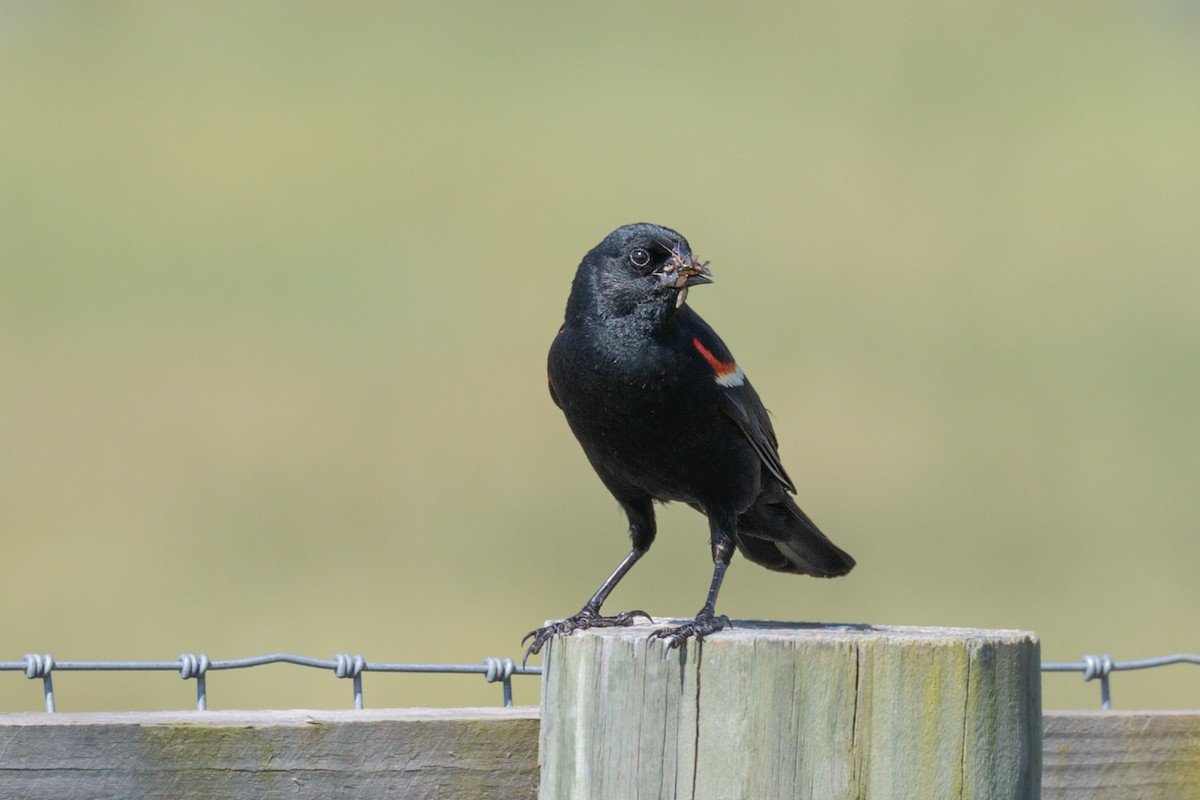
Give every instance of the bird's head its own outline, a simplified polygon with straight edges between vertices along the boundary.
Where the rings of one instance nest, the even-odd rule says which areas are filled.
[[[647,223],[637,223],[619,228],[610,234],[586,256],[581,264],[574,293],[584,288],[607,312],[622,315],[627,314],[638,308],[656,308],[668,312],[683,305],[689,287],[713,282],[706,262],[696,260],[686,239],[671,229]]]

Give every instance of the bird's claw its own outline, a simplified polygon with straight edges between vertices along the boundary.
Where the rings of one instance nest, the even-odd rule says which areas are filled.
[[[702,611],[694,620],[677,627],[657,629],[649,635],[648,639],[661,639],[665,641],[665,647],[667,651],[679,648],[687,639],[694,637],[699,641],[709,634],[714,633],[728,627],[733,627],[727,616],[708,613]]]
[[[611,616],[603,616],[596,610],[585,607],[576,615],[530,631],[522,640],[522,644],[532,638],[533,640],[525,652],[522,662],[523,667],[530,656],[539,653],[546,642],[552,637],[558,635],[570,635],[573,631],[590,628],[631,626],[639,616],[653,622],[652,616],[642,610],[627,611]]]

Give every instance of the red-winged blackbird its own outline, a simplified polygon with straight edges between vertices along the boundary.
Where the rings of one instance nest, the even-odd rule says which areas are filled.
[[[706,603],[692,622],[652,633],[673,648],[728,626],[728,618],[714,614],[715,600],[735,547],[753,562],[776,571],[824,577],[845,575],[856,562],[827,538],[789,496],[796,490],[780,461],[775,433],[759,396],[716,333],[685,302],[689,287],[712,282],[706,262],[697,262],[686,239],[668,228],[642,223],[618,228],[585,256],[576,272],[562,325],[549,351],[548,368],[550,391],[598,475],[627,515],[633,548],[577,615],[532,631],[527,656],[538,653],[548,638],[582,628],[630,625],[644,610],[603,617],[599,608],[617,583],[650,548],[657,530],[652,502],[682,501],[708,516],[714,571]]]

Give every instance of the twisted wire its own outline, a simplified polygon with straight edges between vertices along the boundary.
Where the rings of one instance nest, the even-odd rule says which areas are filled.
[[[359,678],[365,667],[364,657],[360,654],[352,656],[348,654],[336,654],[334,660],[335,664],[334,669],[336,677],[341,678]]]
[[[54,660],[50,654],[39,655],[31,653],[28,653],[23,656],[24,666],[24,670],[26,677],[32,679],[49,677],[54,665]]]
[[[502,659],[494,657],[486,657],[483,662],[486,669],[485,675],[487,682],[508,681],[514,673],[516,667],[513,659],[509,658]]]
[[[28,679],[42,679],[47,711],[54,711],[53,673],[68,671],[177,671],[183,680],[197,680],[197,708],[206,709],[206,676],[208,671],[239,669],[282,663],[333,671],[338,678],[348,678],[354,681],[355,708],[362,708],[362,673],[368,671],[407,673],[483,674],[488,683],[502,683],[504,705],[512,705],[511,679],[515,675],[542,675],[543,667],[517,665],[511,658],[488,657],[480,664],[423,664],[376,662],[369,665],[361,655],[337,654],[332,661],[285,653],[212,661],[204,654],[183,653],[172,661],[57,661],[49,654],[26,653],[20,661],[0,661],[0,671],[23,672]],[[1176,664],[1200,665],[1200,654],[1178,653],[1172,655],[1127,661],[1115,661],[1108,655],[1086,655],[1079,662],[1041,663],[1042,672],[1081,672],[1085,681],[1100,680],[1102,708],[1111,708],[1110,676],[1115,671],[1153,668]]]
[[[1086,655],[1081,658],[1084,666],[1083,673],[1083,677],[1084,681],[1090,681],[1097,678],[1106,679],[1114,668],[1114,663],[1112,658],[1107,654],[1102,656],[1090,655]]]
[[[180,671],[180,675],[183,680],[194,679],[198,679],[204,676],[210,666],[210,662],[208,656],[204,654],[197,655],[187,653],[179,655]]]

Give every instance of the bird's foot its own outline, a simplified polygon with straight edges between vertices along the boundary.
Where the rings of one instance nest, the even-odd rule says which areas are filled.
[[[654,630],[649,636],[650,639],[664,639],[668,650],[680,647],[687,639],[694,637],[699,641],[709,634],[733,626],[726,615],[716,615],[712,612],[705,609],[698,614],[694,620],[677,627]]]
[[[612,616],[602,616],[597,609],[585,606],[580,612],[573,616],[531,631],[522,639],[522,644],[532,638],[533,640],[524,654],[523,665],[531,655],[539,653],[546,642],[552,637],[558,635],[570,635],[573,631],[590,628],[630,626],[640,616],[652,622],[650,615],[641,610],[626,611]]]

